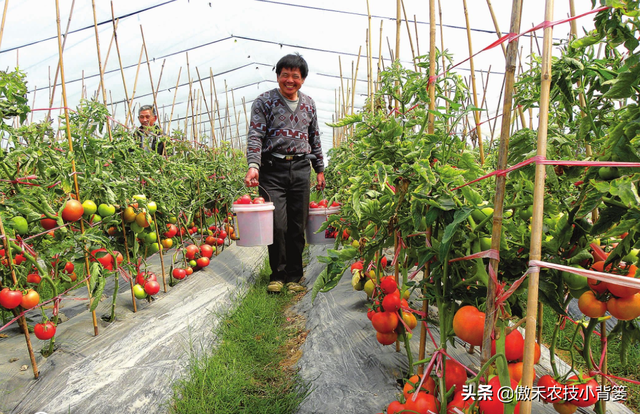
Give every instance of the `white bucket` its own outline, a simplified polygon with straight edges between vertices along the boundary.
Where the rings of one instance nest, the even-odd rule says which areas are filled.
[[[235,243],[239,246],[248,247],[254,246],[269,245],[273,243],[273,212],[275,208],[272,202],[266,202],[262,204],[233,204],[231,210],[236,214],[237,220],[238,239]]]
[[[328,232],[324,231],[319,233],[315,233],[327,219],[329,215],[338,213],[340,211],[340,207],[331,207],[327,208],[310,208],[306,228],[306,237],[307,243],[312,245],[317,244],[333,244],[335,241],[335,237],[327,237]]]

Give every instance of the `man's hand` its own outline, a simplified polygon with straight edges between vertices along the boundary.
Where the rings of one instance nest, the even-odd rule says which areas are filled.
[[[245,185],[248,187],[255,187],[259,185],[259,170],[255,168],[251,167],[248,171],[244,179]],[[324,183],[324,178],[323,181]]]
[[[321,173],[317,173],[316,180],[317,178],[317,182],[316,189],[319,191],[321,191],[325,189],[325,183],[324,172],[319,172]]]

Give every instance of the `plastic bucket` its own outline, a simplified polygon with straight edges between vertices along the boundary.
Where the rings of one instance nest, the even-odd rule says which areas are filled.
[[[237,220],[237,234],[239,238],[235,241],[238,246],[249,247],[254,246],[269,245],[273,243],[273,212],[275,208],[272,202],[266,202],[262,204],[236,204],[232,205],[232,212],[236,214]]]
[[[336,241],[333,235],[334,231],[324,231],[319,233],[315,233],[327,219],[329,215],[338,213],[340,211],[340,207],[330,207],[328,208],[317,208],[309,209],[309,212],[306,229],[306,237],[307,243],[312,245],[317,244],[332,244]]]

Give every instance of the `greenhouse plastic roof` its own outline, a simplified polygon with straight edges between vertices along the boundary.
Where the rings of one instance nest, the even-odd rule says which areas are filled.
[[[310,71],[302,90],[316,100],[325,153],[332,145],[332,128],[325,124],[335,120],[337,90],[351,81],[361,51],[357,75],[355,111],[362,107],[367,91],[366,66],[367,1],[327,0],[320,2],[297,0],[274,1],[262,0],[211,1],[177,0],[95,1],[100,58],[103,65],[107,101],[115,120],[125,124],[125,78],[127,94],[136,106],[153,103],[151,80],[156,93],[161,120],[173,119],[170,128],[165,124],[165,131],[185,128],[185,114],[191,118],[190,89],[197,100],[193,105],[201,129],[210,130],[207,108],[199,99],[204,95],[210,107],[212,95],[210,75],[213,74],[219,110],[215,115],[215,131],[219,138],[221,125],[244,140],[247,128],[245,116],[256,96],[277,86],[274,67],[279,58],[288,53],[299,52],[309,63]],[[12,70],[17,66],[27,73],[29,106],[38,109],[62,107],[60,76],[53,105],[48,104],[59,57],[56,18],[56,1],[9,0],[0,52],[0,70]],[[99,67],[92,1],[59,0],[60,30],[64,34],[69,25],[63,56],[64,74],[69,108],[76,108],[84,93],[91,97],[99,90]],[[386,66],[390,64],[389,49],[395,49],[396,29],[396,2],[391,0],[370,0],[373,65],[377,67],[379,46]],[[457,63],[466,59],[469,53],[462,0],[441,1],[444,44]],[[478,89],[482,93],[481,72],[487,85],[489,116],[496,113],[504,70],[504,57],[500,46],[476,56],[475,66]],[[469,15],[474,53],[496,41],[497,37],[487,1],[468,0]],[[429,41],[429,2],[424,0],[403,0],[416,54],[427,54]],[[524,2],[522,31],[544,21],[544,1]],[[503,34],[510,27],[511,0],[493,0],[491,4]],[[404,20],[401,29],[401,62],[411,68],[412,53]],[[541,44],[542,30],[536,43],[531,36],[520,38],[524,56]],[[555,2],[554,21],[569,16],[569,1]],[[554,39],[566,39],[570,29],[568,23],[554,27]],[[593,28],[591,15],[578,20],[579,33]],[[115,43],[110,47],[113,35],[112,10],[117,22],[117,42],[120,53],[119,60]],[[590,10],[590,1],[577,1],[577,14]],[[468,61],[455,70],[467,78],[470,73]],[[47,111],[36,110],[29,119],[35,121],[43,120]],[[143,37],[149,64],[143,51]],[[440,31],[438,27],[437,36],[440,45]]]

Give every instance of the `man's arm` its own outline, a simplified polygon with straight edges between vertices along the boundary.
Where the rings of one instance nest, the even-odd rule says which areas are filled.
[[[251,116],[250,127],[247,139],[247,143],[246,156],[249,169],[245,177],[245,185],[249,187],[254,187],[259,185],[259,169],[261,164],[261,160],[263,139],[268,129],[266,112],[267,108],[263,101],[259,97],[254,102],[251,109]]]

